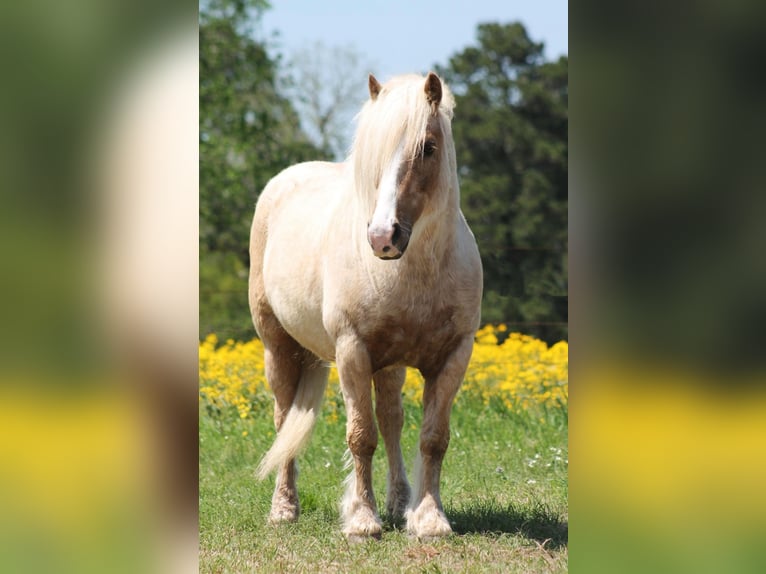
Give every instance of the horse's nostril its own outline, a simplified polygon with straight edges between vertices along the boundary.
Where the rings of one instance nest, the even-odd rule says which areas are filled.
[[[384,246],[382,250],[385,254],[386,253],[392,248],[389,246]]]
[[[394,226],[394,230],[391,238],[391,242],[394,244],[398,241],[401,235],[401,228],[399,224],[395,222]]]

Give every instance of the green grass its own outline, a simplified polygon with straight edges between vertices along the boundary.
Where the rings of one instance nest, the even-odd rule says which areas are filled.
[[[568,551],[567,470],[567,415],[565,410],[531,413],[511,413],[495,405],[486,406],[459,396],[452,413],[451,440],[442,471],[442,499],[455,534],[441,540],[424,542],[411,538],[396,525],[385,523],[382,540],[349,545],[340,531],[338,505],[342,492],[345,421],[320,418],[309,449],[299,458],[299,488],[302,512],[299,522],[275,527],[266,525],[274,478],[259,483],[254,477],[255,466],[274,438],[269,408],[261,407],[244,420],[238,418],[235,413],[201,409],[200,420],[200,572],[566,572]],[[402,445],[406,461],[413,461],[420,426],[421,408],[407,405]],[[374,462],[374,485],[379,508],[385,505],[385,454],[381,440]]]

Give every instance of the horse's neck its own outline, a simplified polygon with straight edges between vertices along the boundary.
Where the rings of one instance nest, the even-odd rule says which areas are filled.
[[[459,210],[455,207],[450,206],[447,210],[428,216],[417,224],[410,242],[407,252],[411,251],[412,259],[423,259],[430,264],[443,261],[455,247],[457,226],[459,217]]]

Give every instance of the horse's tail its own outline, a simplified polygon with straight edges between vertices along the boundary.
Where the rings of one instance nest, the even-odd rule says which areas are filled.
[[[257,471],[258,478],[262,480],[281,464],[296,457],[308,444],[319,413],[327,383],[329,367],[324,363],[317,363],[313,365],[304,365],[296,393],[295,398],[271,448],[264,456],[259,465]]]

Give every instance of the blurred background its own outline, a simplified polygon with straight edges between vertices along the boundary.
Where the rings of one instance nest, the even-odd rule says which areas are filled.
[[[571,570],[575,572],[760,572],[766,564],[762,543],[766,533],[766,409],[764,323],[766,316],[766,261],[760,252],[766,241],[766,173],[764,160],[764,4],[750,0],[621,4],[594,1],[575,2],[569,7],[573,49],[570,196],[571,278],[571,398],[570,454]]]
[[[197,411],[198,249],[198,51],[196,3],[103,0],[5,2],[0,10],[0,54],[3,75],[0,108],[0,422],[0,572],[139,572],[196,570],[197,520]]]

